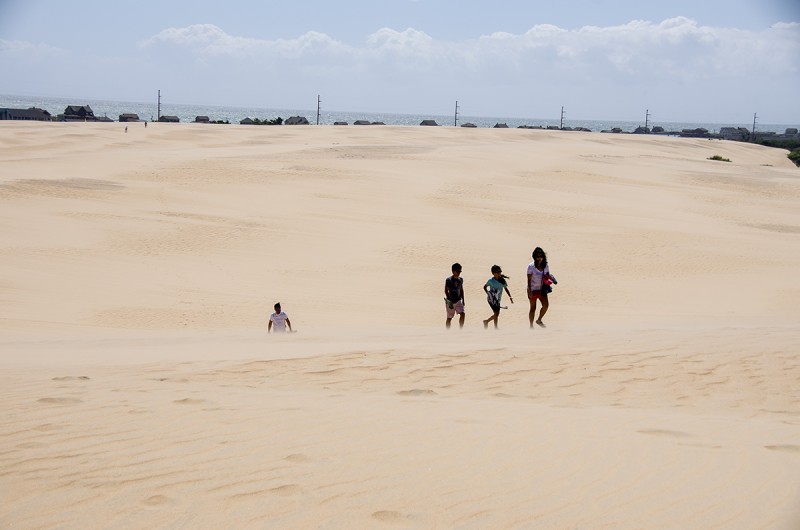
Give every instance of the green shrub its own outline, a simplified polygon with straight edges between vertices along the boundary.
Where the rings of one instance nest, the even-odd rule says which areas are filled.
[[[717,161],[731,162],[731,160],[727,158],[725,158],[719,155],[715,155],[707,159]]]
[[[800,148],[797,148],[792,151],[787,155],[789,159],[793,161],[797,166],[800,166]]]
[[[765,140],[758,142],[762,145],[770,147],[781,148],[790,150],[794,150],[800,147],[800,139],[788,138],[790,139],[771,139]]]

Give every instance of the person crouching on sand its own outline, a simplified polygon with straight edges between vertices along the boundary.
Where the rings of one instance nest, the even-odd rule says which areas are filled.
[[[546,327],[542,320],[548,309],[549,305],[546,281],[552,281],[546,255],[542,248],[536,247],[532,253],[533,261],[528,265],[527,272],[528,285],[527,286],[527,292],[530,304],[529,317],[530,327],[533,328],[534,322],[541,327]],[[539,318],[535,319],[537,300],[540,300],[542,306],[539,314]]]
[[[498,320],[501,307],[500,303],[504,289],[513,305],[513,298],[507,286],[506,280],[510,277],[504,275],[500,266],[494,264],[491,269],[492,277],[486,283],[483,288],[487,295],[487,300],[493,312],[492,316],[483,321],[484,329],[488,328],[489,322],[493,322],[496,330],[498,326]]]
[[[287,314],[282,311],[280,303],[275,303],[274,308],[275,312],[269,316],[268,333],[271,333],[274,323],[274,332],[286,332],[286,328],[288,325],[289,332],[293,332],[292,330],[291,323]]]
[[[463,284],[463,278],[460,277],[462,270],[462,266],[458,263],[454,263],[451,267],[452,276],[446,279],[444,289],[446,308],[446,327],[448,330],[451,326],[451,321],[455,314],[459,313],[459,327],[463,328],[465,320],[465,306]]]

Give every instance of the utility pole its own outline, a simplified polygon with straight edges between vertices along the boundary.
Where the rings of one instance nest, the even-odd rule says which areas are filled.
[[[564,106],[562,106],[561,109],[560,128],[558,129],[563,130],[564,126],[564,119],[565,115]]]
[[[649,116],[650,116],[649,112],[649,108],[648,110],[647,108],[646,113],[645,130],[649,129],[648,128]]]
[[[454,125],[455,126],[457,127],[458,121],[459,107],[457,99],[455,105]]]
[[[754,113],[753,125],[752,130],[752,135],[751,142],[755,142],[756,140],[755,133],[756,129],[756,125],[757,115],[758,114]]]
[[[158,96],[157,115],[157,120],[160,121],[160,116],[161,116],[160,112],[161,106],[161,92],[159,88],[158,92]]]
[[[316,124],[319,125],[320,117],[320,108],[321,102],[320,95],[318,95],[317,113],[316,120]]]

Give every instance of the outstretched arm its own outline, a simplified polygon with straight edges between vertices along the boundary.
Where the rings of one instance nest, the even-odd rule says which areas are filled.
[[[290,320],[287,317],[286,322],[286,323],[288,327],[290,332],[293,332]]]
[[[507,293],[512,304],[514,303],[513,298],[508,288],[506,286],[505,288],[505,292]]]
[[[270,333],[272,328],[273,323],[271,319],[270,319],[268,323],[268,333]]]

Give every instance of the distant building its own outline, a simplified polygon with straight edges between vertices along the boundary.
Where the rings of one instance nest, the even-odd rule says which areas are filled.
[[[420,124],[420,126],[438,126],[438,124],[435,120],[425,119],[427,120],[423,120]]]
[[[460,125],[462,126],[460,127],[469,128],[476,128],[478,127],[474,124],[470,122]]]
[[[159,122],[174,123],[179,123],[180,119],[176,116],[162,116],[164,115],[160,116],[158,120]]]
[[[140,120],[138,114],[130,113],[125,113],[120,115],[119,116],[119,122],[139,122]]]
[[[505,123],[497,123],[492,127],[495,128],[508,128],[508,125]]]
[[[210,123],[210,120],[208,116],[196,116],[194,123]]]
[[[697,128],[695,129],[683,129],[679,135],[681,137],[704,138],[709,137],[709,133],[707,129],[703,128]]]
[[[354,123],[354,125],[371,125],[371,122],[366,120],[356,120]]]
[[[248,117],[244,118],[239,123],[243,125],[252,125],[255,123],[254,120]]]
[[[310,124],[306,117],[298,116],[294,116],[285,120],[284,125],[308,125]]]
[[[722,127],[720,130],[720,137],[725,140],[748,141],[750,137],[750,133],[748,129],[744,128],[728,127]]]
[[[338,121],[334,122],[334,125],[348,125],[348,122],[344,121]]]
[[[51,121],[53,116],[46,110],[34,107],[26,109],[20,109],[0,108],[0,120],[10,120],[33,121]]]
[[[58,121],[97,121],[93,111],[89,105],[77,106],[79,105],[71,105],[66,107],[63,114],[58,115]]]

